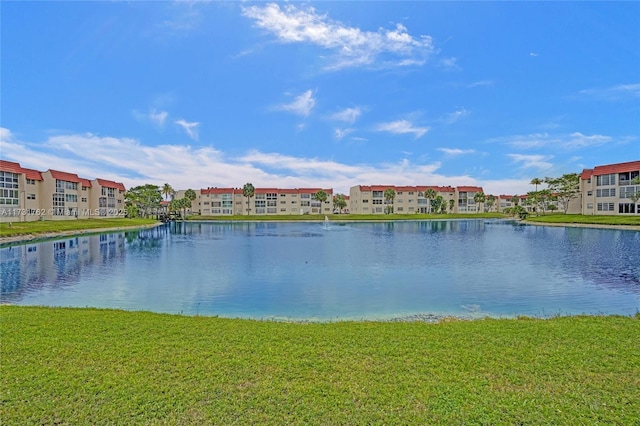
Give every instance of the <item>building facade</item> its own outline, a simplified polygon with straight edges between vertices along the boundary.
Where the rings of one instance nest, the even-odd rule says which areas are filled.
[[[48,220],[66,220],[83,219],[97,217],[125,217],[124,200],[125,188],[123,184],[103,179],[96,179],[92,180],[82,178],[75,174],[50,169],[44,172],[21,167],[19,163],[0,160],[0,221],[5,222]]]
[[[254,197],[244,197],[241,188],[226,188],[210,187],[196,191],[196,199],[192,201],[191,213],[204,216],[249,215],[292,215],[315,214],[331,214],[333,210],[333,189],[309,188],[254,188]],[[323,203],[315,199],[315,194],[321,190],[327,194],[327,198]],[[186,191],[182,190],[176,192],[176,198],[183,198]]]
[[[591,169],[584,169],[581,174],[580,185],[580,192],[582,196],[582,215],[629,215],[640,214],[639,203],[634,201],[630,198],[640,191],[640,184],[636,183],[640,176],[640,160],[622,163],[598,166]]]
[[[350,188],[350,212],[356,214],[384,214],[389,211],[399,214],[436,213],[436,208],[439,212],[462,213],[484,212],[484,203],[478,204],[474,201],[475,194],[483,191],[481,187],[460,186],[455,188],[450,186],[406,186],[384,185],[358,185]],[[394,189],[395,195],[393,199],[386,199],[384,194],[387,189]]]

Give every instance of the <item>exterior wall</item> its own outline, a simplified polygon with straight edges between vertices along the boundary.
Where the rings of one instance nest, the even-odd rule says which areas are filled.
[[[449,200],[454,200],[456,191],[453,187],[419,186],[402,186],[386,185],[369,186],[359,185],[350,188],[349,203],[349,211],[354,214],[385,214],[390,204],[392,205],[394,213],[403,214],[431,213],[431,199],[426,197],[426,193],[429,189],[433,189],[437,196],[441,196],[446,206],[447,213],[449,210]],[[394,189],[396,194],[394,199],[389,203],[384,197],[384,191],[389,188]]]
[[[584,169],[581,176],[580,190],[582,195],[581,206],[581,212],[585,215],[640,215],[640,203],[634,203],[629,197],[640,190],[640,185],[634,185],[630,182],[640,175],[640,161],[599,166],[592,169]]]

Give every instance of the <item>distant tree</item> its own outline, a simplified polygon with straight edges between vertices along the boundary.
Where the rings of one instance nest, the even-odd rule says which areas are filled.
[[[342,210],[347,207],[346,196],[343,194],[337,194],[333,197],[333,201],[334,209],[338,209],[341,214]]]
[[[160,207],[160,203],[162,200],[162,195],[158,186],[151,184],[144,185],[138,186],[129,189],[125,194],[125,207],[127,211],[145,217],[149,217]]]
[[[634,204],[637,204],[640,199],[640,186],[639,186],[635,188],[635,193],[631,194],[629,197]],[[630,183],[633,185],[640,185],[640,177],[634,177],[636,178],[632,179]],[[636,213],[640,213],[640,211],[636,211]]]
[[[433,199],[434,201],[437,196],[437,194],[436,191],[432,188],[430,188],[425,191],[424,195],[429,201],[429,213],[431,213],[431,206]]]
[[[543,180],[539,178],[535,178],[531,180],[530,184],[535,185],[535,192],[537,192],[537,186],[543,183]]]
[[[516,195],[515,195],[510,198],[510,202],[515,206],[519,204],[519,197]]]
[[[476,193],[475,193],[473,198],[475,203],[478,205],[477,211],[478,213],[483,212],[484,208],[484,204],[486,197],[484,193],[482,192],[478,192]],[[480,206],[480,205],[482,204],[482,210]]]
[[[494,204],[496,200],[496,197],[493,195],[488,195],[486,199],[486,203],[488,207],[488,210],[491,211]]]
[[[242,192],[243,196],[247,199],[247,214],[249,215],[251,210],[250,207],[250,200],[255,194],[255,190],[254,186],[250,183],[246,183],[243,187]]]
[[[544,190],[529,192],[527,195],[527,203],[535,207],[537,216],[541,210],[544,215],[547,205],[552,199],[552,194],[550,190],[546,189]]]
[[[385,213],[390,214],[394,212],[393,204],[396,193],[394,189],[392,188],[387,188],[384,192],[384,197],[386,206],[385,211]]]
[[[446,204],[443,197],[441,195],[437,195],[431,202],[432,211],[437,214],[440,213],[444,213],[446,210]]]
[[[569,174],[565,174],[558,178],[544,178],[549,190],[562,202],[564,213],[566,214],[571,200],[576,198],[580,192],[580,175],[577,173],[571,173]]]
[[[322,207],[325,201],[327,200],[328,196],[326,192],[322,190],[318,190],[313,196],[315,200],[320,202],[319,212],[317,213],[322,214]]]
[[[449,212],[452,213],[454,209],[455,205],[455,201],[452,199],[450,199],[449,202]]]
[[[161,192],[165,201],[169,201],[172,200],[175,193],[174,189],[172,187],[169,183],[165,183],[162,188]]]

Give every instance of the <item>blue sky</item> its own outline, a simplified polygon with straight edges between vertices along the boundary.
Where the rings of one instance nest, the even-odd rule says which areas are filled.
[[[223,2],[8,2],[1,2],[1,157],[38,170],[55,169],[120,181],[128,185],[170,183],[175,189],[240,186],[249,181],[257,187],[330,187],[345,194],[352,185],[480,185],[490,194],[522,194],[533,189],[529,183],[534,177],[557,176],[599,165],[640,159],[640,2]]]

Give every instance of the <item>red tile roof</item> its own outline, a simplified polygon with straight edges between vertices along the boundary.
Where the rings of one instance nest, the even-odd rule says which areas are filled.
[[[37,170],[33,169],[24,168],[22,169],[27,179],[29,179],[41,181],[43,180],[41,172]]]
[[[40,172],[34,169],[25,168],[21,167],[19,163],[4,160],[0,160],[0,171],[9,172],[19,174],[24,174],[27,179],[42,181],[43,180],[42,176]]]
[[[89,189],[92,185],[91,186],[91,181],[89,179],[81,178],[80,179],[81,183],[83,187],[89,187]]]
[[[49,171],[52,177],[53,178],[59,180],[70,182],[81,183],[81,181],[77,174],[74,174],[50,169]]]
[[[24,173],[22,168],[19,163],[7,161],[5,160],[0,160],[0,171],[9,172],[13,173],[20,174]]]
[[[596,176],[615,173],[622,173],[636,171],[640,171],[640,161],[633,161],[629,162],[619,163],[607,165],[597,166],[592,169],[584,169],[581,175],[582,180],[587,179],[592,176]]]
[[[99,186],[104,187],[117,189],[122,191],[126,190],[124,185],[123,183],[119,183],[112,181],[99,178],[95,180]]]
[[[210,187],[205,189],[201,189],[201,194],[237,194],[237,193],[241,194],[243,190],[236,188],[224,188]]]
[[[461,192],[483,192],[483,191],[482,187],[472,186],[458,186],[457,189]]]
[[[414,191],[423,192],[429,189],[432,189],[438,193],[443,193],[450,192],[452,193],[456,190],[450,186],[406,186],[384,185],[358,185],[360,191],[384,191],[387,189],[394,189],[396,192],[401,191]]]

